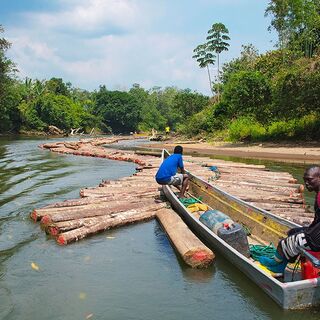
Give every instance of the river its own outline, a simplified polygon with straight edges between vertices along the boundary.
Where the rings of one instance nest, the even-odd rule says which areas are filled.
[[[96,186],[103,179],[114,179],[130,175],[135,172],[134,164],[103,159],[55,154],[48,151],[39,149],[38,145],[49,140],[30,138],[2,138],[0,140],[0,285],[0,320],[31,320],[106,319],[172,320],[233,319],[299,319],[305,316],[309,319],[320,319],[320,309],[290,312],[281,310],[272,300],[221,256],[217,255],[215,264],[206,270],[193,270],[185,266],[175,253],[165,235],[155,220],[108,231],[64,247],[60,247],[29,219],[29,214],[34,208],[58,201],[78,197],[79,191],[82,187]],[[300,179],[305,166],[270,163],[266,164],[276,170],[290,171]]]

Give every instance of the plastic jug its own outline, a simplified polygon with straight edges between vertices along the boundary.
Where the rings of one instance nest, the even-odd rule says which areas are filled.
[[[200,216],[199,221],[203,223],[205,225],[216,234],[219,228],[223,227],[224,224],[228,224],[230,225],[234,223],[227,215],[217,210],[209,210],[205,212]]]
[[[318,278],[320,275],[320,269],[315,267],[306,257],[302,256],[301,259],[301,275],[302,279],[307,279]],[[320,252],[309,251],[309,250],[307,251],[318,259],[320,259]]]

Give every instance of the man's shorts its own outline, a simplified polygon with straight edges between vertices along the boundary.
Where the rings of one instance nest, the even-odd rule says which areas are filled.
[[[309,250],[310,250],[310,248],[306,240],[305,235],[303,231],[299,231],[299,232],[289,235],[287,238],[280,240],[279,245],[281,245],[282,251],[285,257],[290,261],[294,261],[297,256],[300,252],[299,248],[303,248]]]
[[[177,186],[182,185],[183,179],[183,174],[178,174],[180,173],[176,174],[175,176],[172,176],[170,180],[167,184],[170,185]]]

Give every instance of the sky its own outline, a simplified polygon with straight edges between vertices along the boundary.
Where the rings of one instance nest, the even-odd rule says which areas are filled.
[[[193,56],[193,49],[206,41],[207,32],[214,23],[222,22],[229,30],[230,42],[229,50],[221,54],[221,63],[228,62],[240,55],[242,45],[253,44],[261,54],[273,49],[277,40],[275,32],[269,32],[270,18],[263,15],[269,0],[26,0],[0,0],[0,23],[6,31],[2,36],[11,42],[12,46],[7,52],[7,56],[16,63],[21,80],[27,77],[40,80],[54,77],[61,78],[66,82],[71,82],[73,86],[91,91],[99,89],[99,85],[105,85],[110,90],[129,90],[135,82],[147,90],[155,86],[163,87],[174,86],[180,89],[188,89],[210,95],[208,79],[206,69],[200,69]],[[212,66],[213,75],[217,74],[217,66]]]

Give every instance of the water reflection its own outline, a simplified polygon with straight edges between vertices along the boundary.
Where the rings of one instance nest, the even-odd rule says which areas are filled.
[[[182,269],[183,277],[190,282],[197,283],[209,283],[213,280],[215,272],[215,268],[214,264],[205,269],[196,269],[188,267],[186,267],[184,263],[182,266],[181,264]]]

